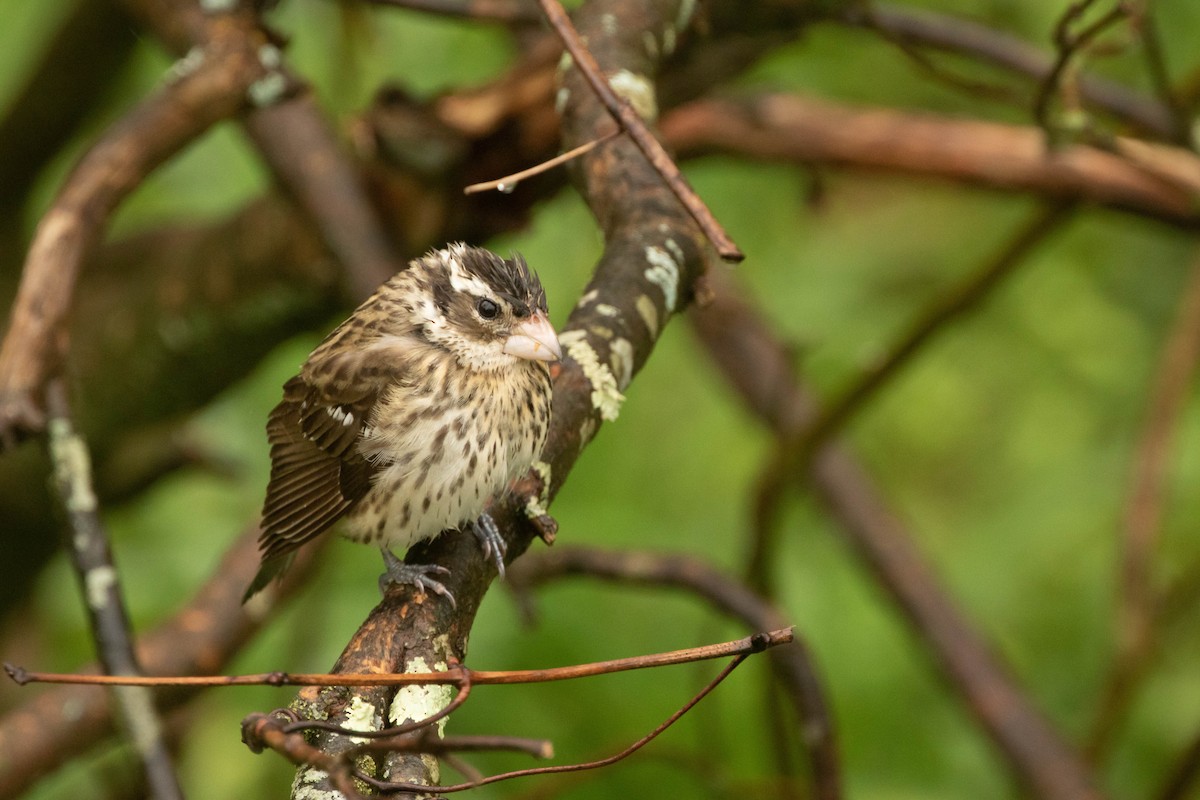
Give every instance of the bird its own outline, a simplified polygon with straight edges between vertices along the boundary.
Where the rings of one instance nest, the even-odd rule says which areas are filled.
[[[381,548],[387,570],[380,578],[381,591],[390,583],[410,584],[455,601],[439,579],[449,571],[437,565],[407,565],[391,551],[429,539],[448,529],[470,529],[503,576],[505,544],[487,510],[490,500],[538,460],[549,429],[552,393],[549,363],[562,358],[559,342],[549,319],[545,292],[538,276],[519,254],[505,259],[483,248],[456,243],[426,253],[390,278],[312,351],[298,373],[284,384],[282,400],[270,411],[267,426],[271,465],[259,536],[260,569],[245,593],[244,602],[286,571],[297,549],[341,521],[346,538]]]

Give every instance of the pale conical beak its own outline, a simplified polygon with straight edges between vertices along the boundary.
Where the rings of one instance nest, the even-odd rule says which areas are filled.
[[[561,359],[561,350],[556,333],[545,315],[540,312],[536,312],[517,326],[505,342],[503,349],[504,353],[531,360],[554,361]]]

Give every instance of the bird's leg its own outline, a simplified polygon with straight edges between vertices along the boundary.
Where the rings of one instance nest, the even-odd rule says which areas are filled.
[[[478,541],[485,558],[490,558],[495,562],[500,576],[504,578],[505,572],[504,557],[507,551],[507,545],[500,532],[493,518],[485,511],[471,525],[471,529]]]
[[[385,565],[385,571],[379,578],[380,591],[385,593],[390,584],[410,585],[426,592],[430,592],[445,597],[453,607],[457,607],[452,593],[438,580],[432,576],[449,575],[451,570],[439,565],[411,565],[404,562],[386,547],[381,549]]]

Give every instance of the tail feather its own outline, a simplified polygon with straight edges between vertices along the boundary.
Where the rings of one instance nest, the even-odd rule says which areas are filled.
[[[290,566],[295,556],[295,551],[290,551],[285,553],[264,558],[258,572],[247,589],[241,602],[244,604],[255,595],[264,589],[273,581],[279,579]]]

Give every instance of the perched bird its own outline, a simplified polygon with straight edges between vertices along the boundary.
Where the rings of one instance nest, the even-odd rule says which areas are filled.
[[[267,427],[272,467],[263,510],[260,541],[262,564],[245,597],[253,596],[286,568],[299,546],[324,532],[342,517],[347,538],[381,547],[388,570],[379,581],[411,583],[454,600],[435,576],[447,572],[436,565],[406,565],[390,551],[436,536],[442,530],[470,525],[486,555],[494,558],[503,573],[504,542],[485,508],[490,499],[529,468],[542,450],[550,419],[551,385],[547,363],[561,357],[560,345],[547,317],[546,297],[539,279],[519,255],[506,260],[486,250],[454,243],[415,260],[385,283],[311,353],[299,373],[284,385],[282,400],[270,414]]]

